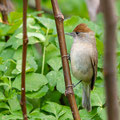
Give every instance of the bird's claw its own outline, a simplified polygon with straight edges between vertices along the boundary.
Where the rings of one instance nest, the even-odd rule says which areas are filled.
[[[62,58],[67,57],[68,60],[70,60],[70,54],[66,54],[68,55],[63,55]]]

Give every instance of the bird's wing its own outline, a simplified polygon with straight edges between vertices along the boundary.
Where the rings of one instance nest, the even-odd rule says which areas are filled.
[[[93,90],[95,82],[97,75],[97,70],[98,56],[97,49],[95,47],[94,49],[91,56],[91,62],[93,69],[93,75],[90,88],[92,89],[90,90]]]

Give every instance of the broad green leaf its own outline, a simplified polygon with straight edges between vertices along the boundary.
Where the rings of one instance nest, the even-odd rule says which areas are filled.
[[[15,61],[11,60],[7,61],[6,61],[5,67],[6,66],[5,68],[4,75],[8,76],[12,76],[10,77],[14,76],[12,74],[13,68],[14,70],[16,66]]]
[[[51,44],[46,47],[46,52],[45,57],[46,55],[46,61],[47,61],[52,58],[59,56],[60,56],[60,52],[59,49],[53,44]]]
[[[84,109],[80,110],[79,113],[81,117],[82,120],[94,120],[91,118],[95,118],[94,117],[97,113],[97,108],[92,108],[94,109],[90,112],[88,112]]]
[[[101,35],[102,31],[101,27],[90,21],[89,21],[86,19],[85,18],[83,19],[77,16],[74,16],[70,18],[65,20],[64,22],[65,32],[72,32],[73,30],[78,24],[83,23],[87,24],[89,28],[91,28],[97,35]]]
[[[42,17],[36,17],[36,19],[48,29],[55,29],[56,28],[55,25],[55,21],[51,19]]]
[[[5,98],[4,94],[0,91],[0,101],[5,100]]]
[[[27,33],[28,37],[28,38],[33,37],[35,37],[39,39],[41,43],[42,42],[45,42],[45,38],[44,35],[40,34],[42,33],[36,32],[29,32]],[[23,34],[21,33],[20,33],[16,35],[16,38],[21,39],[23,38]],[[29,41],[31,42],[30,39]]]
[[[20,102],[18,100],[16,95],[13,96],[13,97],[8,100],[8,102],[10,106],[11,111],[16,111],[21,109]]]
[[[57,83],[57,86],[56,87],[59,92],[64,94],[65,92],[65,85],[63,73],[62,71],[58,72],[57,73],[56,79]]]
[[[31,119],[29,120],[37,120],[37,118],[41,120],[56,120],[56,118],[52,115],[47,115],[39,111],[41,110],[38,109],[36,109],[29,114],[29,115]]]
[[[41,109],[49,113],[53,113],[55,115],[56,119],[60,119],[58,118],[63,115],[63,113],[64,115],[66,111],[63,110],[63,106],[53,102],[46,102],[46,103]]]
[[[61,58],[59,57],[56,57],[52,58],[46,62],[52,67],[53,70],[57,71],[62,67]]]
[[[35,73],[27,73],[26,76],[26,91],[32,91],[30,92],[35,91],[36,91],[40,89],[40,88],[48,83],[48,82],[45,76],[41,74]],[[20,90],[21,90],[21,75],[18,75],[14,81],[12,85],[12,87],[17,89]]]
[[[106,109],[104,108],[98,107],[97,112],[101,119],[103,120],[107,120],[106,111]]]
[[[20,115],[15,115],[9,114],[11,115],[6,115],[2,116],[2,120],[23,120],[23,118],[22,114]]]
[[[5,42],[1,42],[0,40],[0,54],[4,48]]]
[[[38,67],[33,57],[29,57],[27,60],[26,65],[26,72],[35,72],[36,71]],[[22,60],[18,60],[17,63],[16,68],[19,72],[20,73],[21,73],[22,67]]]
[[[63,111],[65,111],[65,115],[64,113],[63,115],[59,117],[59,120],[72,120],[73,118],[70,107],[66,106],[63,106]]]
[[[91,102],[92,106],[101,106],[102,107],[105,102],[105,98],[104,89],[103,87],[95,87],[93,91],[91,91]]]
[[[36,98],[37,99],[42,97],[45,96],[48,90],[48,87],[47,86],[43,86],[39,91],[34,92],[30,93],[31,92],[27,93],[26,94],[27,97],[32,99]]]
[[[55,86],[56,86],[57,82],[56,80],[57,76],[57,72],[55,71],[50,71],[46,76],[48,80],[48,84],[51,91],[53,91]]]
[[[0,102],[0,108],[9,109],[9,106],[4,102]]]
[[[19,60],[22,59],[22,47],[19,47],[17,50],[16,49],[13,57],[15,60]],[[33,46],[29,45],[27,47],[27,59],[30,59],[28,58],[33,56],[33,54],[32,47]]]
[[[4,49],[0,54],[0,58],[1,56],[4,60],[11,59],[12,58],[15,51],[11,48],[8,48]]]
[[[12,27],[7,24],[4,24],[0,22],[0,36],[4,36],[7,35],[7,34],[10,29]]]

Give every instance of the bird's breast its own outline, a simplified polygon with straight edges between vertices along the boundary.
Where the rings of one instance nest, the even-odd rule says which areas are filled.
[[[81,44],[77,43],[73,43],[71,50],[70,56],[71,58],[71,66],[72,72],[74,76],[77,79],[88,81],[90,80],[93,74],[93,69],[91,63],[90,57],[92,50],[92,46],[88,44],[80,43]]]

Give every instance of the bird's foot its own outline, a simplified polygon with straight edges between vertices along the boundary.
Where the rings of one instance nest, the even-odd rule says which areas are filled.
[[[63,55],[62,58],[67,57],[68,60],[70,60],[70,54],[68,53],[67,55]]]
[[[68,85],[65,91],[65,96],[70,95],[68,94],[73,94],[73,89],[70,87],[73,87],[73,85]]]

